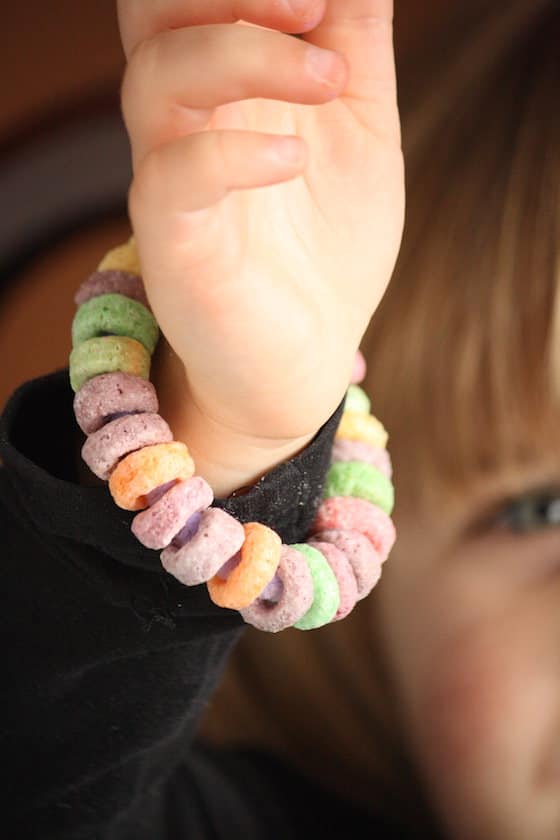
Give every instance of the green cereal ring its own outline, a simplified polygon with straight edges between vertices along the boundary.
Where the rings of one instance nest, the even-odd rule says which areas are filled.
[[[351,384],[348,388],[343,410],[361,414],[369,414],[371,409],[371,402],[364,390],[357,385]]]
[[[336,577],[329,563],[320,551],[307,544],[294,544],[289,547],[301,552],[304,556],[310,569],[314,594],[312,604],[305,614],[296,622],[292,626],[297,629],[304,630],[315,629],[329,623],[336,613],[340,604],[340,594]]]
[[[135,339],[143,344],[150,355],[154,352],[159,336],[159,330],[157,322],[149,311],[143,304],[124,295],[117,293],[108,293],[95,296],[78,307],[72,325],[72,340],[74,348],[89,339],[106,335],[126,336]]]
[[[151,357],[144,345],[132,338],[116,336],[105,336],[86,340],[71,351],[69,363],[70,383],[75,393],[90,379],[101,374],[118,371],[149,380]]]
[[[334,462],[329,468],[325,480],[324,498],[351,496],[364,499],[379,507],[390,516],[394,505],[394,490],[392,482],[376,467],[369,463],[358,461]]]

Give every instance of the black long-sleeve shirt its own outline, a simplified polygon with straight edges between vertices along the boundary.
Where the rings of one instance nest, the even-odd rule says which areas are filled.
[[[217,749],[196,741],[196,724],[245,625],[238,612],[217,607],[210,601],[206,586],[184,587],[162,569],[158,552],[144,548],[129,530],[134,514],[116,507],[106,487],[81,487],[77,480],[73,441],[77,432],[67,368],[21,385],[6,404],[0,424],[0,519],[3,604],[0,621],[4,675],[1,710],[4,781],[0,788],[2,836],[24,840],[216,840],[227,838],[259,840],[330,836],[341,830],[347,838],[367,830],[370,837],[393,837],[391,831],[354,807],[327,794],[278,758],[258,750]],[[321,496],[334,435],[342,414],[343,402],[303,452],[272,470],[248,494],[214,502],[242,521],[260,521],[273,527],[287,544],[305,540]]]

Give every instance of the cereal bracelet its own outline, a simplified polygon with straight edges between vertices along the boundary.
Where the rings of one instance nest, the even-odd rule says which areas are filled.
[[[108,252],[76,291],[69,371],[77,423],[87,437],[81,455],[91,470],[105,481],[117,506],[137,512],[130,529],[142,546],[159,551],[163,569],[186,587],[205,583],[210,597],[218,606],[238,610],[244,621],[260,630],[275,633],[285,629],[312,630],[345,618],[376,584],[397,536],[391,517],[394,504],[391,461],[386,447],[388,436],[381,422],[370,413],[370,399],[360,385],[366,375],[366,363],[361,351],[357,352],[341,419],[333,446],[322,499],[306,542],[285,546],[276,531],[258,522],[241,523],[224,510],[213,507],[214,493],[202,476],[195,475],[195,465],[185,442],[174,441],[169,426],[159,414],[158,397],[149,378],[151,359],[159,340],[159,329],[149,303],[133,238]]]

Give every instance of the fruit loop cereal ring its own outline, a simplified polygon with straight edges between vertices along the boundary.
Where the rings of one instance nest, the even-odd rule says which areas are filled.
[[[240,551],[241,558],[239,563],[224,581],[219,571],[207,584],[210,597],[214,603],[220,606],[239,610],[249,606],[258,596],[275,575],[280,559],[282,540],[276,532],[261,523],[252,522],[243,524],[245,539]]]
[[[137,275],[125,271],[108,269],[101,271],[95,271],[79,286],[74,298],[74,303],[78,307],[97,296],[112,293],[117,293],[137,301],[151,311],[142,279]]]
[[[245,622],[261,630],[275,633],[292,626],[307,613],[313,602],[314,594],[313,581],[309,565],[302,553],[287,545],[282,545],[279,564],[275,577],[255,601],[246,608],[241,610],[240,613]],[[280,590],[274,601],[271,596],[273,588]]]
[[[127,373],[117,371],[113,373],[102,374],[89,379],[75,394],[73,408],[79,426],[86,435],[94,433],[117,415],[136,413],[158,413],[159,405],[155,388],[150,381]]]
[[[119,461],[128,454],[143,447],[172,441],[174,436],[165,420],[157,414],[131,414],[111,421],[96,432],[88,437],[81,450],[82,457],[92,472],[100,478],[107,481]]]
[[[317,533],[313,539],[322,542],[331,543],[343,552],[350,563],[353,571],[357,588],[357,600],[361,600],[369,594],[381,576],[381,560],[379,554],[366,536],[356,531],[334,530],[326,530]]]
[[[92,298],[78,308],[72,323],[72,341],[75,348],[88,339],[106,335],[128,336],[142,343],[151,356],[154,352],[159,336],[159,328],[152,314],[140,303],[120,294],[104,294]]]
[[[365,500],[354,497],[334,497],[322,501],[319,507],[312,526],[313,539],[317,538],[316,533],[326,530],[341,530],[356,531],[366,536],[379,554],[381,563],[385,561],[395,541],[396,535],[395,529],[392,519],[378,507]]]
[[[163,567],[178,580],[186,586],[198,585],[211,579],[226,562],[239,552],[245,539],[245,533],[243,525],[226,512],[218,508],[209,508],[202,514],[198,530],[186,544],[178,549],[172,544],[163,550],[160,556]]]
[[[147,547],[153,549],[165,548],[176,537],[187,522],[195,513],[201,512],[211,506],[214,497],[212,489],[208,483],[200,476],[194,476],[187,480],[182,480],[176,483],[164,493],[144,511],[136,515],[131,526],[131,530],[140,542]]]
[[[336,613],[340,604],[340,598],[336,576],[324,556],[316,549],[306,544],[295,544],[291,547],[302,553],[307,561],[311,572],[314,592],[313,603],[307,612],[292,626],[297,629],[304,630],[315,629],[329,623]]]
[[[377,447],[385,448],[388,440],[388,435],[380,421],[371,415],[366,415],[353,412],[343,412],[335,437],[340,438],[345,438],[363,441]]]
[[[130,454],[118,463],[109,480],[109,489],[114,500],[118,506],[126,510],[140,510],[147,506],[146,495],[162,484],[178,479],[190,479],[194,473],[194,463],[185,444],[176,440],[143,448]]]
[[[339,438],[334,441],[331,453],[331,463],[350,461],[359,461],[373,465],[384,475],[390,480],[392,477],[392,464],[388,450],[380,447],[375,447],[361,441],[353,440],[343,438]]]
[[[151,360],[150,354],[141,343],[132,338],[117,336],[106,336],[89,339],[72,350],[70,354],[69,369],[71,386],[75,393],[90,379],[101,374],[119,371],[143,378],[149,379]]]
[[[141,270],[133,236],[128,241],[128,242],[112,249],[108,252],[98,265],[97,270],[100,271],[110,269],[124,271],[141,276]]]
[[[358,462],[338,462],[329,467],[325,481],[324,498],[343,496],[349,496],[362,498],[378,506],[390,516],[394,505],[394,492],[392,483],[375,466]]]
[[[350,380],[352,384],[359,384],[365,378],[366,372],[366,365],[365,358],[359,349],[355,355],[351,376]]]
[[[370,413],[371,405],[370,399],[364,391],[358,385],[352,384],[348,387],[343,410],[346,411],[368,415]]]
[[[333,543],[313,539],[308,541],[309,545],[317,549],[327,560],[336,577],[340,596],[340,604],[335,614],[330,623],[343,619],[352,611],[358,599],[358,586],[351,562],[341,549]]]

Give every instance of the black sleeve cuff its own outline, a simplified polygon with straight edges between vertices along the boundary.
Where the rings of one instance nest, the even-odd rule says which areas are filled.
[[[97,549],[128,566],[154,571],[160,569],[159,551],[150,550],[141,545],[129,529],[136,512],[123,511],[114,502],[107,487],[84,487],[79,485],[74,464],[72,443],[77,428],[73,410],[73,396],[66,368],[22,384],[9,398],[0,421],[0,456],[3,460],[20,517],[28,516],[40,531]],[[258,521],[274,529],[286,544],[304,541],[321,500],[335,434],[341,418],[345,398],[305,449],[289,461],[281,463],[268,473],[246,494],[213,501],[213,505],[225,510],[241,522]]]

